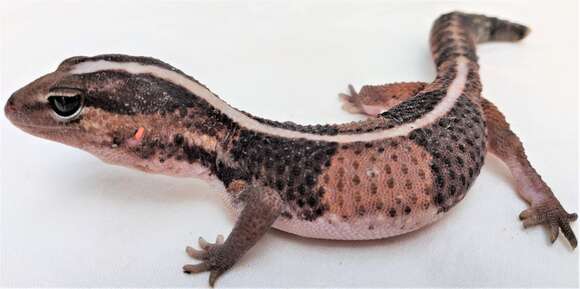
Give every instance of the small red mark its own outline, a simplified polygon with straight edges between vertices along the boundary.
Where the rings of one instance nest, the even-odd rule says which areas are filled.
[[[139,127],[136,132],[134,136],[133,135],[134,140],[140,142],[142,139],[144,134],[144,130],[145,131],[143,127]]]
[[[131,146],[136,146],[140,144],[143,138],[145,130],[143,127],[139,127],[136,131],[132,138],[131,138],[126,142]]]

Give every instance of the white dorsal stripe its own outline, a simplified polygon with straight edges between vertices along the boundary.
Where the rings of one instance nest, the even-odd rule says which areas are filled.
[[[206,101],[242,127],[264,133],[290,138],[302,138],[312,140],[344,143],[365,141],[371,141],[388,138],[407,135],[414,129],[426,126],[447,113],[453,106],[463,92],[467,80],[468,68],[466,59],[460,56],[456,61],[456,76],[452,81],[443,99],[429,112],[420,118],[412,122],[392,128],[365,133],[353,134],[321,135],[290,130],[271,126],[260,122],[246,115],[232,107],[201,85],[181,74],[155,65],[146,65],[135,62],[114,62],[103,60],[82,62],[74,66],[69,73],[76,74],[84,74],[107,70],[121,70],[133,74],[148,74],[183,87]]]

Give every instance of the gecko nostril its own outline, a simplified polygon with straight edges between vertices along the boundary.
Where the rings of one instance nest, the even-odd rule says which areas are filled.
[[[5,114],[8,115],[12,114],[16,112],[16,106],[14,101],[14,97],[12,95],[8,100],[5,106]]]
[[[12,95],[8,100],[7,105],[12,106],[14,106],[14,95]]]

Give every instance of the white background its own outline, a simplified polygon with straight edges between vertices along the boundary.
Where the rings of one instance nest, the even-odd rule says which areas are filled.
[[[116,53],[151,56],[162,59],[201,80],[231,104],[259,116],[302,123],[345,122],[362,118],[342,112],[336,95],[350,83],[356,86],[397,81],[429,81],[435,76],[427,39],[432,21],[442,13],[457,9],[502,17],[530,25],[533,33],[522,43],[485,44],[478,47],[485,95],[499,106],[525,144],[530,160],[569,211],[578,211],[578,57],[577,4],[573,1],[360,2],[250,1],[235,2],[135,1],[93,3],[84,1],[10,1],[2,6],[1,105],[14,90],[52,70],[64,59],[71,56]],[[200,235],[212,240],[219,233],[228,234],[233,224],[216,193],[201,181],[150,175],[104,164],[85,152],[29,136],[11,126],[3,115],[0,119],[2,132],[1,227],[0,286],[126,286],[207,286],[208,274],[184,275],[180,266],[192,262],[183,251],[186,245],[194,244]],[[218,280],[218,287],[263,286],[305,287],[476,286],[523,286],[578,287],[578,255],[561,236],[552,246],[543,227],[524,230],[517,216],[527,205],[517,196],[507,170],[492,156],[466,198],[444,219],[418,232],[386,240],[361,242],[313,241],[272,230],[230,271]]]

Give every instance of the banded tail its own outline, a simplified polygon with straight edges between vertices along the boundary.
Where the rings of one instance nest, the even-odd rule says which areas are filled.
[[[431,51],[437,68],[447,61],[452,61],[460,57],[464,57],[474,62],[477,62],[477,56],[475,50],[475,44],[493,41],[499,41],[516,42],[526,37],[529,33],[530,29],[523,25],[500,19],[476,14],[470,14],[459,12],[451,12],[440,16],[435,21],[430,34]]]

